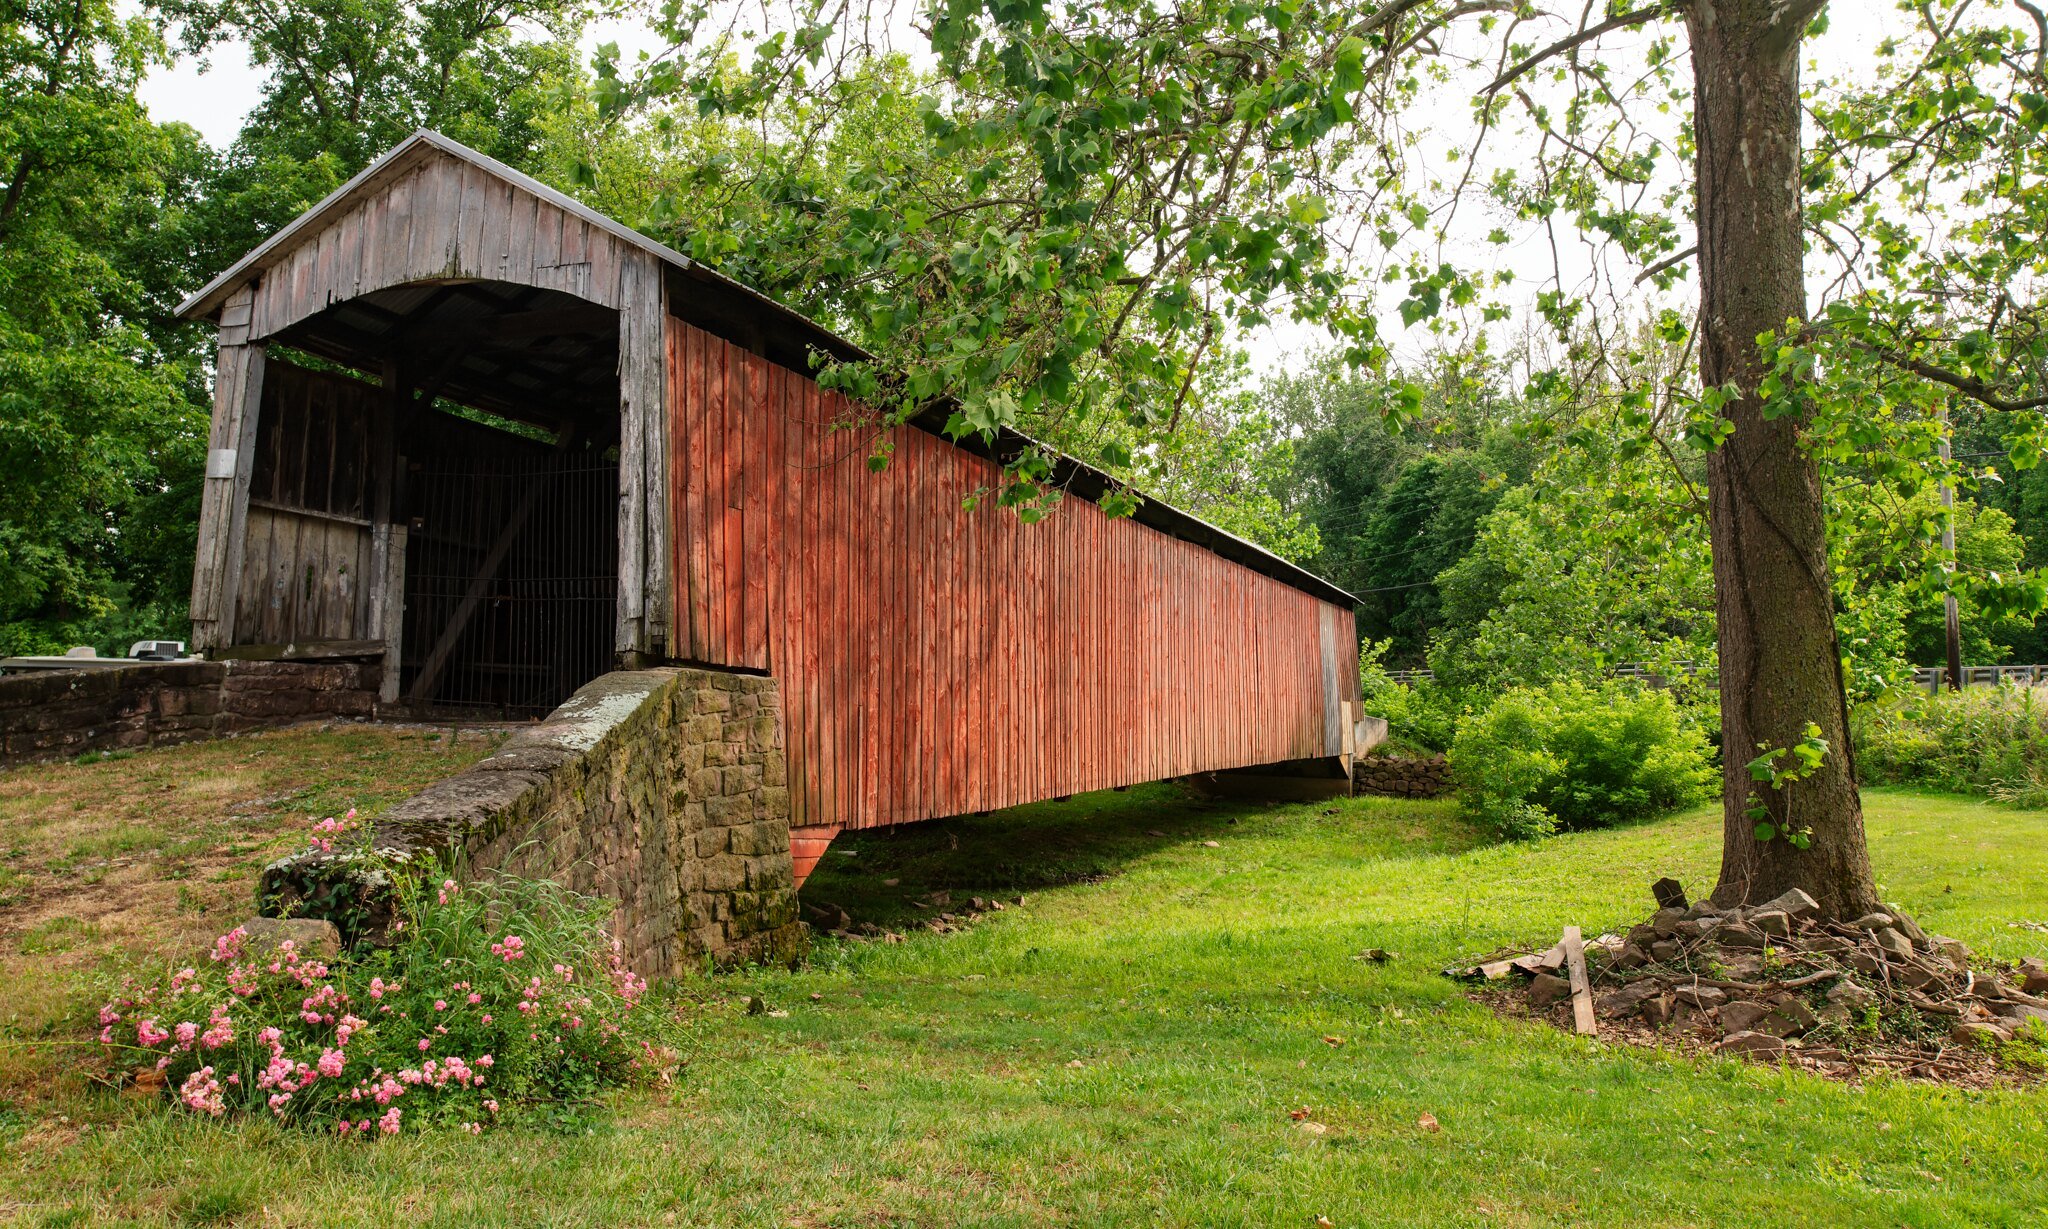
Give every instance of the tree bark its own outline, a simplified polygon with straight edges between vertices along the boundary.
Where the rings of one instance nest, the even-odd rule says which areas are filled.
[[[1757,903],[1796,887],[1809,892],[1829,916],[1852,917],[1877,907],[1853,767],[1841,657],[1835,625],[1821,481],[1815,459],[1802,445],[1803,415],[1767,417],[1756,391],[1768,364],[1755,339],[1805,317],[1800,177],[1799,47],[1804,26],[1820,6],[1819,0],[1695,0],[1686,10],[1695,80],[1696,187],[1702,315],[1700,364],[1703,387],[1738,386],[1743,396],[1722,409],[1734,429],[1709,463],[1709,518],[1716,589],[1724,772],[1724,845],[1717,903]],[[1780,789],[1752,780],[1746,765],[1765,749],[1790,748],[1812,722],[1831,749],[1816,772]],[[1782,835],[1759,841],[1750,809],[1760,802],[1778,829],[1809,832],[1810,846],[1800,850]]]

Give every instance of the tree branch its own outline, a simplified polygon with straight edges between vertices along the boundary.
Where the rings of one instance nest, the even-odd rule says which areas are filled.
[[[1635,26],[1663,17],[1673,16],[1688,6],[1689,0],[1669,0],[1649,7],[1614,15],[1593,26],[1587,27],[1528,56],[1502,74],[1480,92],[1489,99],[1516,80],[1558,55],[1563,54],[1615,30]]]
[[[1694,244],[1644,269],[1634,280],[1633,285],[1638,285],[1697,255],[1698,245]]]
[[[1958,374],[1906,356],[1872,347],[1862,347],[1879,358],[1924,379],[1950,387],[1990,408],[2005,412],[2023,412],[2048,409],[2048,395],[2022,399],[2007,398],[1977,377]]]

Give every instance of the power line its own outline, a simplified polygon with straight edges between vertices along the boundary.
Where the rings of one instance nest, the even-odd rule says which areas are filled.
[[[1363,595],[1381,593],[1435,585],[1436,580],[1426,580],[1405,584],[1349,591],[1356,595]]]

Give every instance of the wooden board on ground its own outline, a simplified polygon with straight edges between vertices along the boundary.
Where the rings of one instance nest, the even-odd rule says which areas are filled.
[[[1562,940],[1572,995],[1575,1029],[1580,1035],[1597,1036],[1597,1025],[1584,956],[1584,947],[1580,929],[1576,926],[1566,926],[1563,932]]]

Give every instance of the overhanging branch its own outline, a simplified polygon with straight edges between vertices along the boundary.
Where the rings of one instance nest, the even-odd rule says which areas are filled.
[[[1500,75],[1481,92],[1490,99],[1504,88],[1552,58],[1570,51],[1615,30],[1632,27],[1660,18],[1675,15],[1687,7],[1688,0],[1671,0],[1639,9],[1613,15],[1594,25],[1586,27],[1531,54]]]
[[[1910,357],[1871,347],[1863,347],[1882,360],[1929,381],[1947,386],[1990,408],[2005,412],[2026,412],[2048,409],[2048,395],[2030,398],[2008,398],[1977,377],[1959,374]]]

